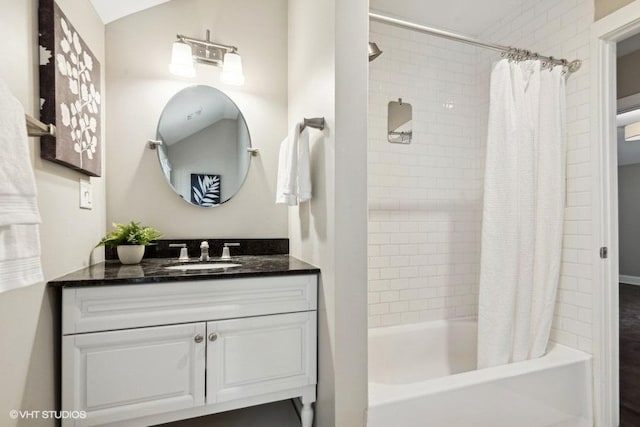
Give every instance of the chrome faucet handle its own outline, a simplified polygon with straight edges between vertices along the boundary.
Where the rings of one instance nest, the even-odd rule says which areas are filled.
[[[189,257],[188,253],[187,244],[185,243],[174,243],[169,245],[170,248],[181,248],[180,253],[178,260],[181,261],[189,261]]]
[[[223,251],[221,256],[221,260],[229,260],[231,259],[229,247],[239,247],[241,243],[229,242],[228,243],[224,243]]]

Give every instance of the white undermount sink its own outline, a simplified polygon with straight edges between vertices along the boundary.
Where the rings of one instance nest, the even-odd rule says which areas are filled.
[[[205,263],[201,264],[188,264],[165,267],[166,269],[175,270],[199,270],[220,269],[224,269],[236,267],[240,267],[242,264],[226,263]]]

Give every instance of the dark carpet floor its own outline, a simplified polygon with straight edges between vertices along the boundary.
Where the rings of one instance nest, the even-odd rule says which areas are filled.
[[[620,383],[621,427],[640,427],[640,286],[620,284]]]

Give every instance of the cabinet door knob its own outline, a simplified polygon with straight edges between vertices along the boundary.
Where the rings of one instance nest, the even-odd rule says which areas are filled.
[[[203,340],[203,336],[199,334],[195,336],[194,341],[197,343],[201,343]]]
[[[211,341],[212,342],[217,340],[218,336],[217,333],[211,333],[208,335],[209,341]]]

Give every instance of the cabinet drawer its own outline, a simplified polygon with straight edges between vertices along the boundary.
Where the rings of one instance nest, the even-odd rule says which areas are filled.
[[[199,406],[204,404],[205,387],[204,376],[206,353],[205,335],[206,323],[189,324],[75,335],[63,337],[62,410],[87,411],[86,419],[64,419],[63,426],[92,426]]]
[[[317,277],[313,275],[296,275],[294,276],[280,276],[163,283],[72,288],[63,288],[62,329],[64,335],[79,333],[208,320],[217,320],[311,310],[316,310],[317,302]]]
[[[208,405],[299,387],[316,384],[316,312],[302,312],[279,315],[265,316],[207,323],[207,360],[206,383],[207,390],[206,401]]]

